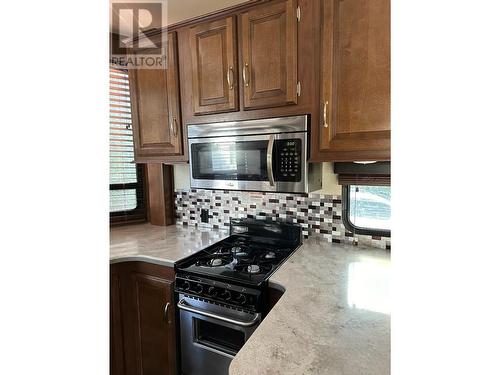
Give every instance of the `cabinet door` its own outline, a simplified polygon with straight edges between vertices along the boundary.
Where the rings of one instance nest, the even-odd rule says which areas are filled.
[[[390,160],[390,0],[323,0],[322,41],[322,63],[321,122],[319,132],[319,152],[323,154],[322,160]]]
[[[193,101],[195,115],[223,112],[238,110],[237,84],[236,41],[236,33],[233,16],[224,19],[195,26],[190,31],[190,41],[192,65]]]
[[[173,322],[174,316],[173,289],[172,282],[163,278],[137,272],[131,272],[132,290],[131,318],[135,348],[135,355],[137,374],[146,375],[175,375],[175,331]]]
[[[169,156],[181,154],[182,148],[181,123],[179,105],[179,94],[177,60],[177,50],[175,34],[171,33],[168,36],[166,55],[168,59],[166,69],[138,69],[130,70],[131,96],[132,108],[135,158],[135,162],[156,162],[169,161]],[[157,53],[159,54],[163,51],[158,49]]]
[[[288,0],[283,2],[262,6],[241,15],[242,65],[242,70],[244,97],[244,109],[274,107],[297,103],[297,7],[296,0]]]
[[[110,370],[111,375],[123,375],[126,373],[124,363],[125,363],[124,356],[122,321],[122,311],[120,291],[120,286],[121,282],[119,273],[114,271],[113,266],[111,269],[111,275],[110,286],[111,286],[110,295]]]

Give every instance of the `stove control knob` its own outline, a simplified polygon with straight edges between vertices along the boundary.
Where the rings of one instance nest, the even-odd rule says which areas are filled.
[[[208,289],[207,294],[212,297],[215,297],[217,295],[217,291],[215,287],[214,288],[213,286]]]
[[[228,290],[226,290],[222,293],[221,298],[223,298],[225,300],[230,300],[232,297],[231,292]]]
[[[194,290],[195,293],[199,294],[203,292],[203,285],[198,283],[195,287]]]
[[[241,305],[245,304],[246,300],[246,296],[244,294],[240,293],[236,298],[237,299],[235,299],[237,303]]]
[[[190,287],[191,287],[189,282],[188,281],[184,281],[180,286],[180,288],[186,291],[189,291]]]

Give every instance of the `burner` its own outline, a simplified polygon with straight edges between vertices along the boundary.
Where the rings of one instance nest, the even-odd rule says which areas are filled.
[[[270,251],[266,253],[265,256],[266,259],[272,259],[276,258],[276,253],[274,251]]]
[[[247,268],[248,273],[254,274],[257,273],[261,272],[260,271],[260,269],[259,265],[251,264],[253,265],[249,265]]]
[[[235,246],[231,248],[231,252],[234,256],[243,257],[247,256],[248,254],[243,248],[239,246]]]
[[[223,261],[221,258],[214,258],[209,261],[209,265],[214,267],[222,265]]]
[[[198,259],[195,264],[197,266],[203,267],[214,268],[214,269],[218,267],[227,265],[231,263],[233,259],[233,258],[230,254],[221,252],[217,252],[212,255],[208,255],[202,258],[203,259]]]

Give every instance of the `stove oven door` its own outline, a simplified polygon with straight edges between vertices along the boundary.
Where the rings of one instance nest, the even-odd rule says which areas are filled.
[[[186,295],[180,294],[178,304],[180,320],[181,366],[183,375],[204,375],[208,374],[221,375],[228,374],[230,362],[255,330],[260,322],[261,318],[260,314],[253,314],[232,309],[191,298]]]

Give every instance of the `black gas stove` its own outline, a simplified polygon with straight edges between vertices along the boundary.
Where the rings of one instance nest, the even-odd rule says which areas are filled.
[[[182,373],[186,375],[218,374],[223,375],[228,374],[231,360],[257,328],[267,311],[267,281],[272,274],[301,244],[301,228],[295,225],[247,219],[232,219],[230,225],[230,236],[195,254],[175,264],[176,272],[175,288],[179,321],[179,338],[181,345],[181,363]]]
[[[176,291],[195,296],[253,311],[261,310],[261,294],[267,286],[267,281],[276,269],[297,249],[301,242],[301,231],[300,226],[286,223],[281,223],[250,219],[232,219],[230,225],[230,236],[223,240],[181,261],[176,264]]]

